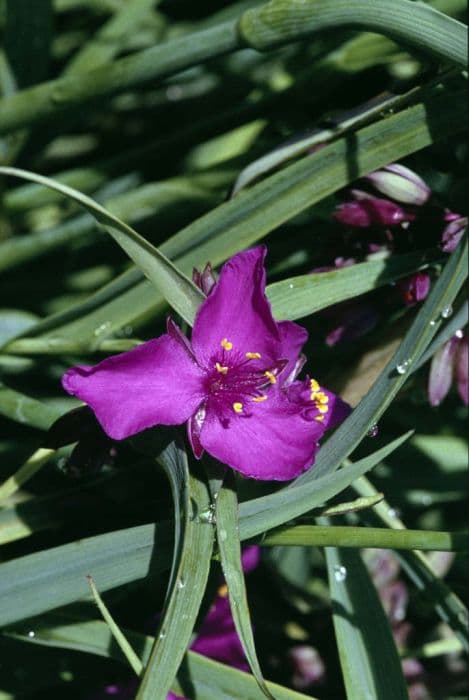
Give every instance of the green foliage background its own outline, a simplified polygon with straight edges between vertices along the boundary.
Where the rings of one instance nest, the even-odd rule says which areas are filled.
[[[376,546],[395,550],[410,584],[414,653],[423,658],[435,698],[465,697],[467,681],[447,676],[446,655],[468,649],[466,480],[465,413],[452,394],[439,409],[430,409],[424,396],[429,357],[468,319],[462,291],[468,270],[464,241],[449,258],[429,244],[409,252],[318,275],[309,272],[327,261],[334,196],[362,175],[399,159],[417,171],[451,210],[464,211],[467,164],[465,78],[467,37],[461,0],[436,0],[427,4],[401,0],[288,0],[192,3],[185,0],[0,0],[0,627],[0,698],[85,698],[106,683],[128,678],[129,648],[120,649],[111,632],[116,623],[143,663],[138,700],[165,698],[169,689],[199,699],[271,697],[294,700],[310,696],[291,690],[291,672],[285,663],[294,624],[327,660],[328,680],[314,691],[320,698],[406,698],[408,692],[389,624],[359,550]],[[60,376],[72,363],[92,363],[161,333],[169,306],[188,328],[203,297],[190,280],[192,266],[219,265],[232,255],[262,240],[269,246],[267,292],[277,319],[298,319],[310,332],[308,368],[358,406],[344,424],[324,442],[315,467],[285,487],[222,478],[217,464],[197,465],[186,453],[181,432],[154,431],[124,444],[100,471],[78,459],[75,472],[68,467],[71,448],[43,450],[44,432],[77,403],[60,390]],[[325,347],[322,311],[336,303],[377,291],[416,270],[430,270],[435,281],[429,298],[420,307],[389,314],[372,333],[350,346]],[[253,676],[185,651],[215,592],[222,564],[234,617]],[[240,542],[261,542],[265,561],[246,591],[240,560]],[[108,626],[92,601],[87,575],[92,576],[116,622]],[[455,553],[446,581],[435,566],[435,551]],[[142,635],[145,619],[163,610],[155,639]],[[367,436],[379,420],[379,437]]]

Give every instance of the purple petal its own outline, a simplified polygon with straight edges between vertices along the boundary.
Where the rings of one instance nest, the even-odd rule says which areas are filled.
[[[332,347],[341,342],[354,340],[366,334],[375,327],[379,319],[379,314],[375,308],[369,304],[357,302],[353,302],[350,304],[346,303],[342,305],[337,305],[330,313],[335,315],[335,325],[326,335],[325,342],[328,346]]]
[[[280,334],[271,312],[270,304],[265,295],[265,270],[263,264],[266,253],[266,246],[261,246],[236,255],[227,262],[222,269],[219,280],[209,296],[199,309],[195,321],[192,336],[192,347],[200,363],[208,367],[212,366],[214,358],[219,351],[223,339],[230,343],[234,351],[243,353],[248,352],[261,353],[263,360],[274,361],[279,359]]]
[[[467,405],[469,401],[469,339],[466,335],[460,342],[460,344],[456,362],[456,379],[458,392],[463,402]]]
[[[438,406],[446,396],[451,386],[453,375],[454,360],[459,344],[459,338],[453,337],[442,346],[435,354],[432,359],[429,377],[428,390],[429,401],[432,406]]]
[[[446,226],[443,232],[442,237],[441,247],[444,252],[449,253],[453,252],[463,235],[468,225],[468,217],[452,218],[457,215],[446,214],[446,220],[450,222]]]
[[[219,595],[215,601],[199,630],[198,636],[191,646],[191,650],[236,668],[247,671],[248,667],[243,650],[236,631],[231,613],[228,597]]]
[[[308,333],[304,328],[293,322],[289,321],[283,321],[278,324],[278,328],[281,340],[281,345],[278,356],[282,359],[287,359],[288,363],[282,371],[281,376],[281,383],[287,381],[294,372],[299,372],[304,363],[300,354],[302,348],[308,338]],[[302,365],[299,367],[299,362]]]
[[[361,228],[366,228],[373,225],[390,226],[398,225],[405,221],[410,221],[414,219],[414,215],[406,211],[401,207],[393,202],[385,199],[374,197],[368,197],[357,201],[347,202],[339,206],[337,211],[333,215],[335,219],[346,225]]]
[[[200,439],[204,449],[213,456],[246,476],[263,480],[288,480],[292,479],[309,467],[313,461],[317,447],[317,442],[325,430],[320,423],[302,417],[302,407],[290,401],[285,393],[278,389],[276,385],[269,390],[268,399],[260,403],[252,404],[249,414],[239,414],[233,413],[229,420],[221,419],[208,401],[207,414],[202,429]]]
[[[242,567],[244,572],[248,573],[255,569],[259,565],[261,557],[261,550],[260,546],[256,545],[251,545],[244,548],[242,554]]]
[[[76,396],[90,406],[107,435],[116,440],[121,440],[157,424],[171,425],[183,423],[196,411],[203,398],[203,385],[204,373],[190,357],[183,345],[172,337],[166,334],[157,339],[149,341],[125,353],[110,357],[93,367],[76,366],[67,371],[62,380],[63,387],[69,393]]]
[[[431,282],[428,273],[419,272],[398,281],[396,286],[404,302],[407,306],[411,306],[425,299],[430,291]]]
[[[313,420],[319,416],[322,416],[321,425],[323,431],[334,428],[346,419],[351,411],[351,407],[338,396],[320,385],[317,391],[327,396],[327,402],[328,412],[320,414],[316,407],[315,403],[311,398],[312,391],[309,376],[304,380],[294,382],[285,390],[289,400],[302,410],[309,420]]]

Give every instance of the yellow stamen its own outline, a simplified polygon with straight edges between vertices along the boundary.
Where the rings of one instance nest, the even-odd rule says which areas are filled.
[[[233,410],[237,413],[239,414],[242,413],[243,409],[243,404],[239,402],[235,402],[234,404],[233,402]]]
[[[228,372],[228,368],[227,366],[223,366],[218,362],[216,362],[215,367],[217,371],[223,374],[225,374]]]
[[[320,405],[316,405],[316,407],[319,412],[319,413],[324,414],[328,412],[329,411],[329,407],[328,406],[319,404]]]
[[[317,416],[313,419],[319,422],[325,421],[324,420],[324,415],[319,415],[321,416]]]
[[[257,402],[262,402],[266,400],[268,398],[267,395],[260,395],[262,396],[254,397],[253,397],[252,401]]]
[[[275,376],[272,372],[268,371],[265,371],[264,374],[269,380],[271,384],[275,384],[277,381],[276,377]]]
[[[310,382],[310,387],[313,392],[315,392],[319,391],[320,387],[319,383],[314,379],[311,379]]]
[[[257,352],[246,352],[245,355],[247,359],[261,359],[261,354]]]
[[[328,404],[329,400],[329,397],[323,392],[317,392],[315,398],[315,400],[319,402],[321,404]]]
[[[228,588],[226,584],[224,584],[220,586],[218,590],[218,596],[225,598],[228,594]]]
[[[221,341],[220,345],[226,350],[229,351],[232,349],[233,345],[230,341],[227,340],[227,338],[225,338]]]

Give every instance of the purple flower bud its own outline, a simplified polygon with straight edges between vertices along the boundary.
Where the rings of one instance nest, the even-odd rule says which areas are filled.
[[[429,275],[427,273],[419,272],[398,281],[396,286],[404,302],[407,306],[411,306],[425,299],[429,292],[431,284]]]
[[[201,273],[197,268],[193,268],[192,280],[197,287],[207,296],[208,296],[215,285],[216,281],[211,265],[208,261]]]
[[[434,354],[431,364],[428,387],[428,395],[430,404],[435,407],[439,405],[446,396],[451,386],[453,378],[454,362],[456,354],[459,348],[459,338],[454,336],[449,340]]]
[[[469,339],[467,336],[460,339],[459,348],[455,364],[456,373],[457,389],[460,396],[466,406],[469,402]]]
[[[288,658],[293,667],[292,685],[298,689],[303,689],[308,687],[312,684],[320,681],[324,678],[325,672],[325,666],[318,652],[314,647],[306,645],[299,645],[290,649],[288,653]]]
[[[449,222],[446,226],[443,232],[441,246],[442,250],[447,253],[451,253],[456,247],[463,235],[468,225],[468,218],[449,213],[445,216],[445,220]]]
[[[367,195],[358,201],[351,201],[341,204],[333,215],[336,220],[343,224],[358,228],[367,228],[374,225],[387,226],[394,226],[411,221],[415,218],[413,214],[404,210],[401,206],[388,200]]]
[[[380,597],[385,611],[392,625],[393,624],[400,623],[405,619],[409,595],[406,585],[401,580],[396,580],[380,589]]]
[[[399,202],[416,206],[421,206],[426,203],[432,193],[427,184],[413,171],[399,164],[389,164],[389,165],[366,176],[366,178],[381,193]]]

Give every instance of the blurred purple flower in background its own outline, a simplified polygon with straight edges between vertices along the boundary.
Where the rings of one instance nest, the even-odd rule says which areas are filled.
[[[455,335],[446,342],[433,356],[431,364],[428,385],[428,395],[430,404],[435,407],[439,405],[447,395],[455,378],[457,390],[462,401],[467,405],[469,401],[469,339],[462,331],[458,331]]]
[[[294,382],[305,361],[300,352],[308,337],[305,329],[290,321],[275,322],[265,292],[265,246],[260,246],[234,256],[224,266],[216,285],[207,282],[210,270],[206,267],[200,278],[210,292],[197,313],[190,343],[172,320],[168,320],[167,333],[122,354],[110,357],[95,366],[76,366],[67,371],[62,380],[65,390],[90,405],[107,436],[121,440],[155,425],[177,425],[187,422],[189,439],[196,457],[200,458],[205,450],[223,463],[250,477],[267,480],[290,480],[313,464],[319,440],[327,428],[333,427],[347,415],[349,409],[340,399],[311,379],[308,402],[303,393],[299,402],[298,384],[303,390],[304,382]]]

